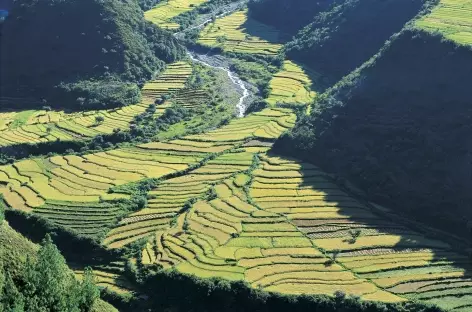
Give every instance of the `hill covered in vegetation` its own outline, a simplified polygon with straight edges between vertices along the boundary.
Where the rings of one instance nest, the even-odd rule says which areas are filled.
[[[300,31],[291,42],[286,44],[286,52],[288,56],[309,66],[328,77],[333,81],[337,81],[361,65],[379,50],[391,35],[401,30],[408,21],[418,14],[426,0],[388,0],[384,1],[370,0],[344,0],[337,1],[327,10],[317,15],[311,23]]]
[[[3,219],[3,207],[0,208],[0,311],[30,312],[37,311],[117,312],[115,308],[99,299],[100,294],[98,289],[95,285],[94,278],[90,270],[86,273],[83,282],[79,282],[67,266],[64,259],[49,236],[44,240],[41,246],[36,245],[14,230]]]
[[[467,40],[470,29],[465,24],[455,31],[446,22],[455,23],[450,14],[457,18],[471,13],[470,5],[457,6],[444,1],[430,13],[412,22],[383,46],[378,53],[358,69],[343,79],[319,98],[310,116],[304,117],[293,131],[278,143],[280,150],[295,150],[328,169],[356,183],[366,192],[371,200],[393,207],[451,232],[465,236],[470,235],[471,201],[470,189],[471,183],[471,154],[470,101],[472,93],[467,83],[467,78],[471,71],[472,50]],[[448,41],[445,36],[452,36]]]
[[[367,0],[344,0],[312,1],[302,0],[294,1],[272,0],[255,0],[249,3],[249,15],[262,22],[294,35],[293,39],[285,44],[285,52],[290,59],[301,62],[325,76],[325,80],[329,80],[334,83],[361,65],[379,50],[391,35],[401,30],[406,23],[419,13],[427,0],[389,0],[385,1]]]
[[[169,34],[155,27],[144,20],[142,11],[135,0],[72,0],[68,1],[50,0],[40,1],[29,0],[25,1],[14,1],[9,17],[4,23],[1,56],[2,70],[1,75],[2,97],[30,97],[44,101],[33,101],[31,106],[51,105],[63,108],[82,109],[112,107],[137,103],[140,95],[138,86],[165,68],[165,63],[173,62],[181,57],[184,51],[178,42]],[[17,109],[19,104],[13,101],[2,105]],[[23,103],[21,108],[26,108]]]
[[[252,17],[268,25],[271,25],[283,31],[294,34],[303,27],[310,23],[317,14],[331,7],[336,0],[315,1],[305,0],[252,0],[248,6],[249,10]]]

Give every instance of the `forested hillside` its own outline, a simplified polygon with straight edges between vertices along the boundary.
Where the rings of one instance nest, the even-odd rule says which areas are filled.
[[[286,45],[286,52],[288,56],[309,66],[328,77],[333,81],[337,81],[365,62],[381,48],[391,35],[401,30],[405,23],[418,14],[426,0],[387,0],[383,1],[373,0],[339,0],[327,10],[317,15],[313,21],[296,35],[294,39]]]
[[[328,169],[356,183],[367,193],[370,199],[411,214],[418,220],[423,220],[456,234],[469,235],[471,215],[471,141],[472,129],[470,125],[472,92],[468,84],[470,75],[472,54],[470,46],[451,41],[445,41],[441,33],[432,34],[413,23],[383,47],[380,53],[367,62],[358,70],[343,79],[319,99],[310,116],[304,117],[293,131],[282,139],[278,145],[279,149],[288,151],[294,148],[306,157]],[[431,25],[441,25],[436,18]],[[335,55],[333,62],[341,59]]]
[[[72,0],[68,1],[54,0],[23,0],[14,2],[9,18],[4,22],[1,57],[2,68],[1,75],[2,96],[7,97],[28,97],[48,100],[47,105],[76,109],[83,108],[111,107],[137,103],[139,99],[139,90],[137,85],[149,79],[156,73],[164,69],[166,63],[172,62],[183,56],[183,49],[173,37],[144,20],[142,11],[135,0]],[[13,102],[1,104],[15,108],[20,104]],[[44,103],[32,101],[32,105],[41,107]],[[21,105],[24,110],[26,104]]]
[[[266,24],[274,26],[283,31],[294,34],[303,27],[310,23],[317,14],[329,8],[339,0],[325,0],[321,1],[303,0],[253,0],[248,5],[251,16],[256,19]]]
[[[63,311],[90,312],[118,312],[112,306],[99,299],[100,293],[94,282],[94,278],[90,270],[86,271],[85,277],[83,282],[78,281],[66,264],[64,259],[48,235],[41,246],[36,245],[15,231],[4,221],[3,209],[0,205],[0,311],[11,312]]]
[[[427,0],[388,0],[384,1],[370,0],[340,0],[314,1],[300,0],[296,1],[274,0],[255,0],[249,3],[249,12],[252,17],[264,23],[269,24],[294,35],[294,38],[285,44],[285,52],[289,58],[301,62],[325,76],[325,80],[334,83],[362,64],[375,54],[392,35],[401,30],[406,23],[419,13]]]

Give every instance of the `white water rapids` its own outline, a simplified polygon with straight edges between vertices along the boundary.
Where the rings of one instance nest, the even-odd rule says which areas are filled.
[[[245,84],[237,75],[228,68],[220,66],[215,66],[202,60],[200,55],[189,51],[188,52],[189,57],[194,61],[216,69],[223,70],[225,71],[232,82],[241,90],[242,94],[237,105],[238,113],[238,117],[243,117],[247,107],[245,104],[245,100],[249,97],[250,93]]]
[[[250,96],[250,92],[246,86],[245,82],[240,79],[238,75],[227,67],[212,65],[204,59],[209,57],[208,56],[189,51],[187,49],[187,53],[191,60],[212,68],[225,71],[232,82],[240,91],[241,96],[237,105],[238,117],[244,117],[245,112],[247,108],[247,103],[245,103],[246,99]],[[231,13],[237,9],[237,5],[232,5],[230,9],[226,10],[220,14],[211,17],[198,24],[176,33],[173,34],[177,39],[181,35],[188,31],[195,29],[202,28],[215,19],[223,17]],[[240,2],[245,2],[244,0]]]

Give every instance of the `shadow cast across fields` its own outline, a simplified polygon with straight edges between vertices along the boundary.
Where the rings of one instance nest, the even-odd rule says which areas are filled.
[[[298,186],[298,196],[290,197],[290,202],[297,202],[297,213],[288,213],[287,215],[299,229],[308,235],[317,247],[324,250],[332,258],[334,253],[335,261],[355,273],[358,277],[370,280],[382,288],[394,294],[410,299],[417,299],[424,302],[436,304],[445,309],[455,308],[459,311],[471,311],[472,307],[472,280],[471,261],[462,246],[442,233],[394,212],[387,208],[368,202],[354,192],[348,183],[340,183],[339,179],[308,163],[286,157],[301,165],[299,171],[302,176],[302,182]],[[270,152],[268,157],[284,157]],[[320,192],[320,197],[312,196],[315,192]]]

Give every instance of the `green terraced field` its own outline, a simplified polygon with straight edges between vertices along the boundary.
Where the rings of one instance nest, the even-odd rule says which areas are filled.
[[[447,38],[452,40],[460,44],[468,45],[472,44],[472,0],[440,0],[439,4],[433,9],[431,13],[416,21],[416,27],[433,32],[439,32]]]

